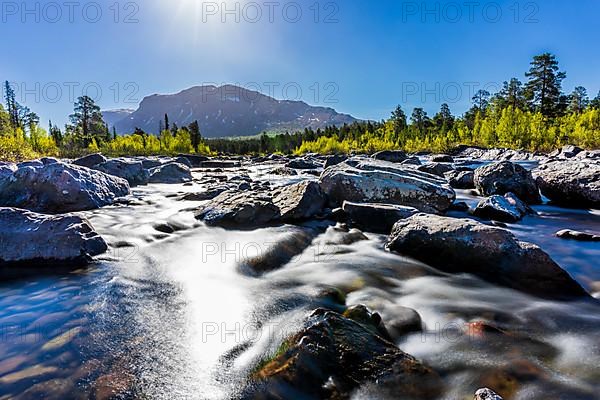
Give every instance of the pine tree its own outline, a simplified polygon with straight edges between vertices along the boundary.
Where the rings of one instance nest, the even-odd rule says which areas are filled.
[[[69,117],[73,125],[76,132],[80,135],[83,146],[87,148],[95,138],[102,139],[106,137],[106,128],[100,111],[100,107],[96,105],[93,99],[88,96],[80,96],[74,106],[74,113]]]
[[[394,127],[394,131],[397,137],[407,128],[407,117],[400,105],[398,105],[391,115],[391,119],[393,123]]]
[[[549,53],[545,53],[534,57],[529,71],[525,75],[529,80],[525,87],[529,102],[533,110],[538,111],[546,118],[552,118],[559,115],[561,106],[562,86],[562,82],[566,77],[566,72],[559,72],[559,66],[555,56]]]
[[[590,102],[588,97],[586,88],[581,86],[577,86],[569,97],[569,103],[568,108],[569,112],[571,112],[579,114],[583,112],[588,106]]]
[[[475,107],[482,113],[484,113],[487,109],[489,105],[490,92],[486,90],[480,89],[475,94],[472,99],[472,101]]]

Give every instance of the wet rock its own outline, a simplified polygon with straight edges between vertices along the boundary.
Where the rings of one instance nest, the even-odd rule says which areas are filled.
[[[28,266],[81,265],[87,264],[93,256],[104,253],[107,249],[105,241],[96,233],[91,225],[87,220],[75,215],[50,216],[13,208],[0,208],[0,267],[8,267],[24,265]]]
[[[94,166],[93,168],[104,173],[122,178],[127,180],[131,186],[145,185],[148,184],[150,175],[149,171],[144,168],[141,161],[126,159],[112,159]]]
[[[227,191],[222,193],[197,210],[195,214],[196,219],[204,221],[208,226],[218,226],[226,228],[253,228],[267,225],[279,219],[280,215],[280,209],[273,203],[269,194],[265,192],[254,192],[248,191],[242,192],[236,191]]]
[[[107,158],[102,155],[103,154],[96,153],[94,154],[90,154],[86,156],[77,159],[72,162],[75,165],[91,168],[99,164],[103,163],[107,161]]]
[[[397,221],[401,219],[407,218],[419,212],[418,210],[412,207],[408,207],[390,204],[360,203],[354,203],[346,201],[342,204],[342,208],[350,222],[354,225],[365,231],[377,233],[389,234],[392,228]]]
[[[422,320],[418,312],[411,308],[398,306],[393,309],[393,317],[386,320],[387,329],[393,339],[396,340],[407,334],[422,331]]]
[[[474,179],[475,186],[482,195],[489,196],[498,194],[501,195],[511,192],[518,196],[522,200],[529,204],[537,204],[541,203],[541,198],[537,184],[531,173],[519,165],[506,161],[502,162],[496,163],[481,167],[475,170]]]
[[[419,158],[414,156],[409,158],[408,158],[400,163],[400,165],[411,166],[421,166],[422,164]]]
[[[465,171],[456,170],[445,173],[445,176],[448,180],[449,184],[452,188],[459,189],[475,189],[474,178],[474,171]]]
[[[404,220],[399,221],[394,227],[387,244],[388,249],[417,259],[431,266],[450,273],[464,272],[473,274],[490,282],[525,292],[539,297],[564,300],[589,297],[585,290],[551,259],[549,255],[533,244],[518,241],[513,234],[506,230],[485,225],[469,219],[458,219],[427,214],[419,214]]]
[[[440,163],[432,162],[418,167],[417,170],[438,176],[444,177],[447,172],[454,171],[452,165],[445,163]]]
[[[490,389],[486,388],[483,388],[476,391],[475,395],[474,400],[504,400],[500,396]]]
[[[454,161],[453,157],[449,155],[445,154],[435,154],[437,155],[432,155],[430,158],[431,161],[435,163],[453,163]]]
[[[280,219],[283,221],[298,221],[311,218],[322,211],[326,202],[326,197],[318,183],[310,181],[306,181],[280,188],[273,192],[273,202],[280,211]]]
[[[309,247],[315,236],[315,230],[295,227],[288,230],[285,236],[267,247],[258,249],[260,254],[245,260],[241,264],[240,269],[245,272],[251,275],[262,274],[282,267],[289,262],[296,256],[300,254]]]
[[[394,163],[400,163],[408,159],[408,157],[404,151],[398,150],[390,150],[386,151],[383,151],[373,154],[371,158],[382,161],[386,161]]]
[[[55,163],[39,167],[22,167],[11,173],[7,170],[0,175],[0,206],[21,208],[39,212],[58,213],[88,210],[111,204],[119,197],[130,195],[130,189],[127,181],[101,172],[78,166],[61,163]]]
[[[481,218],[486,219],[510,223],[514,223],[519,221],[528,214],[533,213],[533,210],[512,193],[508,193],[504,196],[495,195],[485,199],[481,200],[474,210],[473,214]]]
[[[183,158],[187,159],[191,166],[191,167],[196,168],[201,167],[202,163],[210,160],[209,159],[208,157],[195,154],[178,154],[177,157],[178,159]]]
[[[241,163],[237,161],[221,160],[213,160],[215,159],[201,162],[198,168],[209,169],[217,169],[215,170],[224,169],[237,168],[241,166]],[[223,172],[221,171],[213,171],[216,172]]]
[[[349,314],[350,319],[335,312],[318,309],[311,316],[302,330],[285,341],[277,355],[262,366],[252,376],[257,384],[246,391],[243,398],[279,399],[284,398],[348,398],[351,392],[365,382],[388,382],[393,379],[397,393],[409,398],[434,398],[439,390],[439,377],[430,369],[411,356],[403,352],[379,334],[380,318],[369,316],[357,309]]]
[[[193,166],[189,158],[185,157],[178,157],[171,161],[181,164],[187,167],[188,168],[192,168]]]
[[[551,158],[568,159],[572,158],[576,156],[580,153],[584,151],[584,150],[576,146],[570,145],[566,145],[568,146],[565,146],[561,149],[556,150],[548,155]]]
[[[562,161],[545,164],[537,168],[534,172],[543,195],[550,199],[552,202],[569,207],[583,207],[600,208],[600,160],[591,160],[587,161]]]
[[[600,242],[600,235],[570,230],[562,230],[558,232],[557,231],[556,236],[562,239],[573,240],[585,242]]]
[[[285,165],[287,168],[296,169],[306,169],[308,170],[317,169],[321,167],[322,166],[313,161],[308,159],[296,159],[290,161]]]
[[[174,162],[165,164],[150,170],[149,183],[160,183],[173,184],[189,182],[192,180],[192,175],[188,166],[179,163]]]
[[[349,156],[343,155],[331,155],[333,156],[328,156],[325,161],[324,168],[327,168],[332,166],[337,165],[347,160]]]
[[[364,233],[359,230],[355,228],[351,229],[345,224],[340,223],[335,226],[330,226],[326,231],[322,238],[321,236],[319,239],[323,244],[325,246],[350,245],[364,240],[368,240],[368,237],[364,235]]]
[[[456,202],[454,203],[453,203],[449,210],[453,211],[464,212],[468,212],[470,209],[469,205],[465,202]]]
[[[40,160],[32,160],[28,161],[25,161],[18,164],[18,168],[31,167],[35,168],[39,168],[44,166],[44,163]]]
[[[326,169],[320,177],[320,186],[329,197],[329,205],[333,208],[339,207],[346,201],[361,203],[385,203],[413,207],[425,212],[442,212],[447,210],[456,198],[453,190],[444,186],[445,182],[431,175],[422,173],[407,167],[403,167],[382,163],[367,161],[352,162],[353,166],[349,165],[349,161]]]
[[[268,172],[269,175],[286,176],[294,176],[299,175],[297,171],[291,168],[285,167],[278,167]]]

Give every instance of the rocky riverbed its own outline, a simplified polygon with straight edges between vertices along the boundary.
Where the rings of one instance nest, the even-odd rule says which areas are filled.
[[[138,399],[277,399],[281,398],[384,399],[598,399],[600,376],[600,306],[597,299],[600,292],[600,153],[569,147],[547,155],[506,150],[465,148],[452,155],[407,155],[401,152],[382,152],[373,156],[237,157],[199,157],[107,159],[98,154],[72,161],[49,159],[0,166],[0,399]]]

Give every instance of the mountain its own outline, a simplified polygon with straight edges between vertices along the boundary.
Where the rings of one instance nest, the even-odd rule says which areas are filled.
[[[147,132],[157,133],[166,113],[170,123],[185,126],[198,119],[203,136],[212,138],[255,135],[265,131],[293,131],[309,128],[316,129],[331,125],[341,125],[358,121],[350,115],[337,113],[333,108],[311,106],[304,102],[299,101],[277,100],[258,92],[231,85],[217,86],[197,86],[182,91],[176,94],[164,95],[155,94],[144,98],[136,111],[126,115],[114,124],[119,134],[132,133],[137,126]]]
[[[111,131],[113,126],[118,122],[122,120],[132,114],[136,110],[130,109],[117,109],[115,110],[110,110],[102,111],[102,115],[104,120],[108,125]]]

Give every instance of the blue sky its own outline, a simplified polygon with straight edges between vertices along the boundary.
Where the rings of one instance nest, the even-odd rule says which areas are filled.
[[[532,56],[547,51],[555,53],[568,76],[564,83],[565,92],[583,84],[593,98],[600,89],[600,54],[598,50],[600,2],[596,0],[560,1],[475,1],[329,0],[261,1],[139,0],[135,2],[112,0],[60,2],[45,1],[2,2],[0,20],[3,54],[0,66],[0,79],[15,82],[18,100],[39,113],[45,126],[48,119],[63,125],[72,109],[72,99],[86,90],[104,109],[135,108],[144,96],[156,93],[174,93],[191,86],[209,83],[235,83],[286,99],[301,99],[310,103],[330,106],[360,118],[379,119],[387,117],[397,103],[409,111],[414,107],[423,107],[431,114],[438,110],[441,103],[448,102],[454,113],[463,113],[469,106],[472,92],[480,88],[494,90],[504,81],[514,76],[523,79]]]

